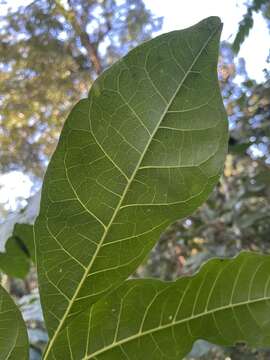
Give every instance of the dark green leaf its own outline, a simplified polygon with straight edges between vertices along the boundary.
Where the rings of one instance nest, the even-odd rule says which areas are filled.
[[[246,150],[253,144],[251,142],[248,142],[244,143],[238,143],[234,145],[229,146],[229,151],[231,154],[240,155],[244,155],[246,154]]]
[[[17,223],[14,228],[12,236],[7,240],[5,248],[5,252],[0,252],[0,267],[1,271],[11,276],[20,278],[24,278],[27,274],[29,270],[31,263],[35,258],[34,248],[33,233],[33,226],[28,224],[19,224]]]
[[[25,360],[29,358],[28,354],[29,350],[28,345],[28,340],[26,328],[25,324],[23,320],[20,312],[7,292],[0,286],[0,360]]]
[[[262,347],[270,345],[270,279],[269,275],[270,257],[252,253],[242,253],[237,258],[229,260],[217,259],[209,260],[195,276],[182,278],[172,283],[167,283],[154,280],[133,280],[127,281],[114,293],[101,300],[82,314],[65,329],[58,338],[49,359],[63,358],[67,360],[71,359],[112,360],[137,360],[141,359],[156,360],[181,360],[190,350],[194,342],[199,339],[204,339],[210,342],[229,347],[237,342],[246,342],[252,346]]]
[[[40,292],[45,319],[51,340],[48,353],[62,328],[78,313],[121,284],[140,264],[158,239],[159,235],[170,223],[191,213],[206,199],[218,180],[222,168],[227,147],[227,123],[219,88],[216,71],[221,27],[220,19],[211,17],[190,28],[162,35],[136,48],[100,76],[91,89],[88,97],[77,104],[66,121],[58,146],[47,171],[42,191],[41,210],[35,225],[35,232]]]

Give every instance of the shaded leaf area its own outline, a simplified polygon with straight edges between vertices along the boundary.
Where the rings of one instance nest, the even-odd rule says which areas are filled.
[[[232,345],[238,342],[246,342],[254,346],[270,346],[270,326],[269,315],[270,293],[270,279],[269,275],[270,257],[258,254],[244,252],[233,259],[214,259],[205,264],[195,276],[182,278],[174,282],[163,282],[156,280],[128,280],[115,292],[98,302],[72,322],[60,335],[53,349],[50,359],[57,358],[61,355],[66,359],[125,360],[138,360],[144,358],[151,360],[171,359],[180,360],[189,352],[194,341],[202,339],[224,346]]]
[[[52,340],[48,348],[48,352],[63,326],[86,307],[93,303],[117,286],[135,270],[153,246],[161,231],[173,221],[192,212],[206,199],[220,176],[227,147],[227,123],[218,84],[216,71],[221,25],[219,18],[211,17],[188,29],[165,34],[138,47],[100,76],[91,89],[89,98],[81,101],[76,105],[65,124],[57,149],[51,161],[46,174],[43,187],[40,213],[35,225],[40,293],[47,327]]]
[[[21,315],[20,311],[14,303],[9,294],[0,286],[0,350],[1,348],[0,357],[1,360],[15,360],[19,359],[24,360],[28,359],[28,354],[29,350],[28,345],[28,339],[27,334],[26,327]]]

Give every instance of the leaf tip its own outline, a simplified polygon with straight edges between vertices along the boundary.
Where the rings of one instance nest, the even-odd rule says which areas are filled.
[[[223,23],[222,23],[220,18],[217,16],[211,16],[205,19],[205,20],[209,28],[212,30],[220,28],[223,26]]]

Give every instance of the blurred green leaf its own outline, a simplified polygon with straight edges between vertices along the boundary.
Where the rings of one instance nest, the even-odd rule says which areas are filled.
[[[0,286],[0,328],[1,332],[0,341],[0,360],[27,360],[29,356],[28,338],[25,324],[22,318],[20,311],[14,303],[9,294]]]
[[[6,243],[5,252],[0,252],[0,267],[1,271],[11,276],[19,278],[24,278],[28,274],[30,267],[31,263],[35,261],[34,241],[33,234],[33,225],[25,224],[16,224],[14,228],[13,235],[8,239]]]

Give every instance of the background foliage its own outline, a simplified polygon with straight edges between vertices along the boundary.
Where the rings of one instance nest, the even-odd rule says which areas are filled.
[[[103,69],[110,65],[130,48],[143,41],[150,38],[153,31],[160,29],[162,19],[157,19],[146,9],[142,0],[126,0],[121,2],[112,0],[92,1],[86,0],[82,1],[70,0],[66,2],[59,0],[39,0],[30,2],[29,6],[24,6],[1,17],[0,50],[1,71],[0,76],[1,92],[1,132],[0,136],[1,146],[1,171],[19,167],[25,171],[29,171],[39,176],[43,174],[47,161],[53,150],[64,120],[72,105],[87,94],[89,85]]]
[[[142,0],[126,0],[122,1],[106,0],[34,0],[28,5],[2,15],[0,35],[0,102],[1,106],[0,123],[0,173],[17,169],[31,176],[38,185],[41,180],[67,113],[75,102],[87,93],[89,85],[101,71],[132,47],[153,35],[162,25],[162,19],[158,19],[146,9]],[[265,81],[261,83],[249,78],[243,61],[236,62],[234,56],[252,27],[253,12],[261,12],[270,27],[270,6],[268,1],[254,1],[247,2],[247,10],[231,48],[230,44],[224,43],[221,48],[219,70],[220,83],[230,123],[230,150],[227,158],[223,177],[208,201],[194,215],[183,221],[174,223],[161,237],[159,242],[143,266],[138,269],[134,277],[148,276],[172,280],[185,273],[193,273],[204,260],[217,255],[222,256],[234,255],[242,249],[258,250],[270,254],[269,238],[270,224],[270,168],[270,73],[265,70]],[[47,339],[39,309],[34,266],[32,271],[22,280],[4,275],[2,281],[19,302],[28,325],[33,358],[38,358],[40,351]],[[202,341],[190,356],[197,359],[224,359],[227,355],[234,359],[268,359],[270,352],[266,349],[249,349],[244,346],[227,349],[213,347]],[[4,267],[0,262],[0,266],[4,274]]]

